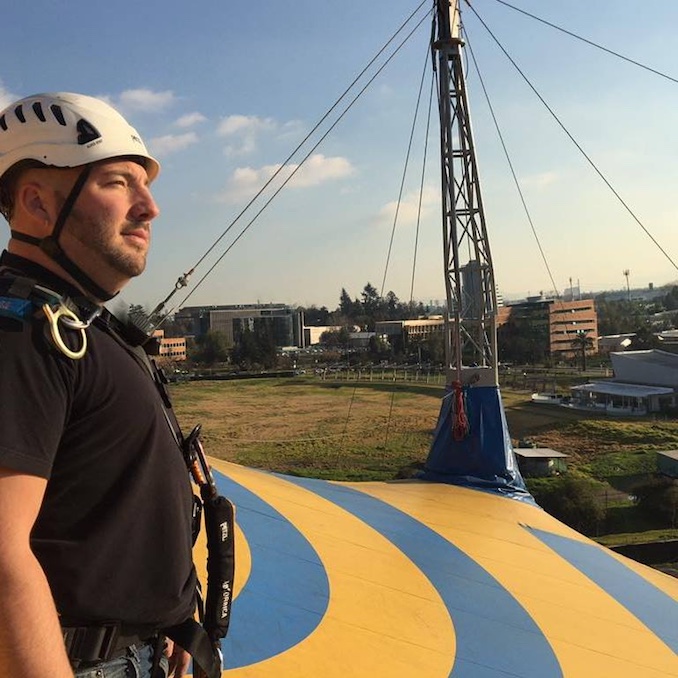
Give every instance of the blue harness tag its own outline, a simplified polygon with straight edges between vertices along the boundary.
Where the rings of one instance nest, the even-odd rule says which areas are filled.
[[[0,297],[0,316],[5,316],[19,320],[23,320],[27,318],[32,314],[34,307],[33,303],[29,300],[7,297]]]

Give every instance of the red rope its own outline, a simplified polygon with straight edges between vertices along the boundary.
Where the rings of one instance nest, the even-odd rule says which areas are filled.
[[[453,437],[455,441],[462,441],[469,431],[469,423],[465,408],[463,388],[461,382],[454,382],[452,386],[454,390],[454,398],[453,405],[454,419],[452,429]]]

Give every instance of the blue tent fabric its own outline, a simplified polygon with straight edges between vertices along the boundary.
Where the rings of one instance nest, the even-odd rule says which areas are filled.
[[[443,399],[432,443],[424,470],[420,477],[425,480],[454,484],[504,494],[513,498],[535,503],[526,487],[517,465],[509,433],[504,410],[498,387],[473,387],[467,386],[462,389],[468,422],[468,433],[460,440],[456,440],[453,434],[453,426],[456,414],[454,410],[454,393],[450,392]]]

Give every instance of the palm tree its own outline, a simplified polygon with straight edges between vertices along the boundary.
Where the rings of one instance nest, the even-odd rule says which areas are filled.
[[[594,344],[593,338],[588,335],[585,330],[580,330],[572,340],[572,349],[579,351],[581,356],[582,372],[586,372],[586,358],[587,352],[593,348]]]

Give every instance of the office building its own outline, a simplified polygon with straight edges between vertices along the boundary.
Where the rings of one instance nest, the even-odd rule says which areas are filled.
[[[229,347],[233,347],[244,330],[255,332],[259,329],[263,329],[272,336],[276,346],[281,347],[296,346],[303,347],[302,314],[294,308],[281,304],[244,304],[242,305],[232,305],[184,307],[175,315],[175,320],[185,326],[188,334],[196,338],[203,336],[208,332],[219,332],[224,336]]]

